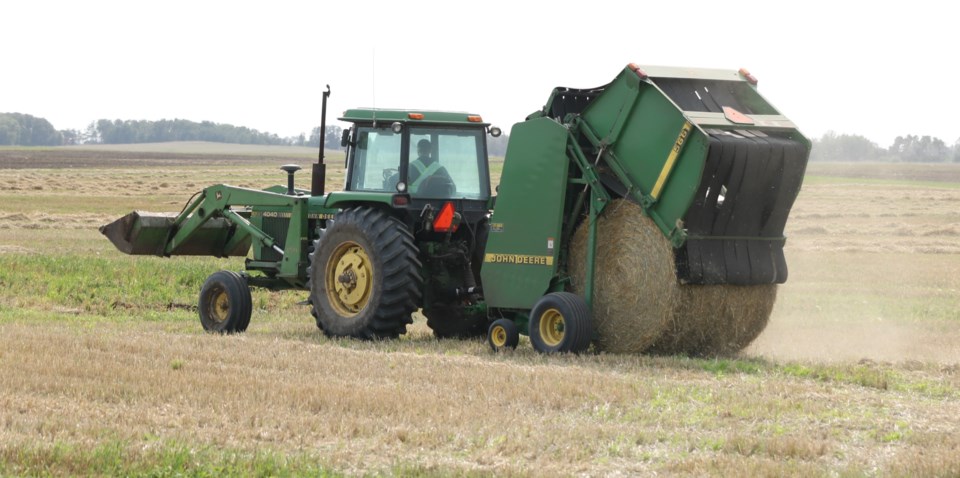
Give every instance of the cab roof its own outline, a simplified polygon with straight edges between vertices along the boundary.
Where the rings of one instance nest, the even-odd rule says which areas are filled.
[[[434,111],[422,110],[377,109],[362,108],[346,110],[338,120],[350,122],[370,122],[375,121],[413,123],[446,124],[460,124],[465,125],[488,126],[479,115],[465,112]]]

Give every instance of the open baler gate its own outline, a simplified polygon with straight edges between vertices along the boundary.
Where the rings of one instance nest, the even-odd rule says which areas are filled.
[[[682,283],[749,285],[785,283],[787,276],[783,233],[787,217],[800,188],[811,145],[795,126],[756,91],[755,80],[749,73],[718,70],[628,66],[610,85],[591,89],[556,88],[541,115],[574,125],[582,149],[588,156],[595,153],[599,178],[612,194],[626,197],[639,204],[674,245],[678,278]]]

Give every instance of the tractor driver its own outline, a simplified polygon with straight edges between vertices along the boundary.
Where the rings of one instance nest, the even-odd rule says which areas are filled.
[[[431,155],[432,145],[429,139],[421,139],[417,145],[418,158],[410,162],[408,172],[408,180],[410,184],[410,191],[414,194],[448,196],[453,194],[456,188],[447,170]]]

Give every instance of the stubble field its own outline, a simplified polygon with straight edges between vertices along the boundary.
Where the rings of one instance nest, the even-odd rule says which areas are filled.
[[[812,165],[787,229],[790,279],[781,289],[769,328],[742,356],[718,359],[600,355],[545,357],[534,353],[525,339],[515,353],[492,354],[482,341],[436,341],[421,320],[399,341],[374,343],[326,339],[317,331],[299,293],[254,292],[255,311],[247,334],[218,337],[202,333],[193,304],[204,277],[219,269],[242,269],[242,259],[127,257],[114,250],[95,228],[132,210],[177,211],[194,192],[218,182],[260,188],[285,182],[278,165],[293,162],[306,166],[316,154],[306,149],[180,144],[106,149],[0,150],[0,475],[478,475],[728,475],[953,476],[960,474],[960,182],[960,165]],[[342,183],[342,169],[332,165],[327,185]],[[297,184],[306,189],[310,177],[302,173]],[[342,166],[342,156],[332,155],[328,162]]]

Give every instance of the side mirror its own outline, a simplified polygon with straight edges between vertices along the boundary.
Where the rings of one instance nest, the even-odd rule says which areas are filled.
[[[499,127],[495,126],[492,126],[488,128],[488,133],[495,138],[501,136],[502,132],[502,131]]]
[[[343,130],[340,143],[342,147],[345,147],[349,145],[350,136],[351,128],[348,128]]]

